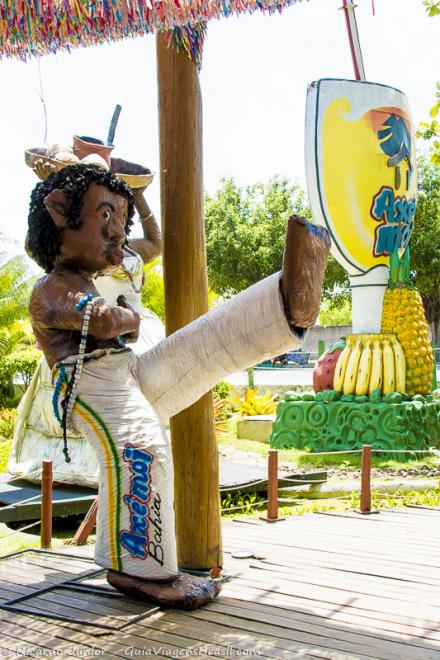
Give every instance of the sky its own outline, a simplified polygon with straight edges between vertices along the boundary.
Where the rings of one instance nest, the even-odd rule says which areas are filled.
[[[233,176],[241,186],[266,180],[278,174],[306,185],[304,170],[304,115],[307,86],[311,81],[327,77],[354,78],[341,0],[311,0],[298,3],[276,16],[257,14],[212,21],[209,26],[200,76],[204,111],[204,186],[212,195],[223,176]],[[74,134],[91,135],[105,140],[115,104],[121,103],[122,110],[116,134],[114,155],[145,165],[157,174],[145,196],[159,218],[159,163],[155,39],[152,35],[143,38],[43,57],[25,62],[0,60],[0,230],[16,241],[17,250],[21,248],[25,234],[30,191],[38,180],[24,162],[24,151],[28,148],[70,142]],[[435,81],[439,79],[440,18],[428,18],[421,0],[374,0],[375,16],[371,0],[357,0],[357,19],[367,79],[399,88],[408,95],[415,124],[428,119],[429,109],[434,103]]]

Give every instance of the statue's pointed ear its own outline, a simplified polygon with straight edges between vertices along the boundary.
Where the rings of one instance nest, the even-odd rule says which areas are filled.
[[[67,226],[67,220],[66,213],[69,206],[69,202],[63,190],[61,189],[55,189],[45,197],[44,202],[46,208],[55,224],[59,228],[63,228]]]

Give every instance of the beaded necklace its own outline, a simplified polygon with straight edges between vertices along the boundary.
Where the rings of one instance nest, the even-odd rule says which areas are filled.
[[[78,386],[83,366],[90,320],[94,305],[102,299],[89,293],[84,295],[76,305],[76,309],[80,311],[84,308],[84,314],[78,353],[78,357],[74,365],[70,381],[68,380],[64,364],[58,368],[58,376],[53,395],[52,401],[55,416],[61,425],[63,430],[63,452],[67,463],[72,462],[68,452],[67,439],[67,429],[74,430],[70,426],[70,420],[77,395]],[[66,385],[66,391],[64,399],[61,403],[62,411],[62,416],[59,412],[59,400],[63,383]]]
[[[122,268],[128,279],[134,292],[137,294],[141,293],[142,290],[145,282],[145,275],[143,272],[141,283],[139,287],[136,287],[135,282],[134,284],[134,279],[130,272],[126,269],[124,265],[122,263]]]

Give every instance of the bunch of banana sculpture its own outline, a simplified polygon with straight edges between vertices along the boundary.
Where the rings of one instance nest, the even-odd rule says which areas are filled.
[[[346,395],[353,394],[360,396],[369,394],[378,389],[385,395],[396,391],[405,392],[406,370],[405,354],[401,345],[394,334],[360,334],[348,336],[346,344],[337,361],[334,376],[334,389]]]

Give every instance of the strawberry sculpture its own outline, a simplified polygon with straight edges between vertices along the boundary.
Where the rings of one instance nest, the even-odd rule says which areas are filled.
[[[318,360],[315,365],[313,373],[313,388],[315,392],[334,389],[333,388],[335,368],[340,354],[345,347],[345,341],[339,341],[331,346]]]

